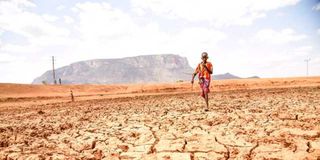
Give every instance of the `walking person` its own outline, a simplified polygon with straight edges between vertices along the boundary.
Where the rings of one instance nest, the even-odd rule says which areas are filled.
[[[203,52],[201,55],[202,62],[198,64],[198,65],[194,73],[193,73],[191,82],[193,85],[195,76],[198,74],[199,82],[201,89],[201,95],[204,99],[206,104],[206,108],[205,111],[208,111],[209,109],[209,99],[208,94],[210,91],[210,86],[212,70],[213,70],[212,63],[207,61],[209,57],[207,52]]]

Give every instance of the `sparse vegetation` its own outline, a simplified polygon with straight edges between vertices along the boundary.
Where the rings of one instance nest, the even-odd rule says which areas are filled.
[[[178,80],[175,82],[180,83],[185,82],[182,80]]]

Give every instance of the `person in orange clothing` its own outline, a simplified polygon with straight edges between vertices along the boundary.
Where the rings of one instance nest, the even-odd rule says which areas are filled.
[[[209,57],[208,58],[208,53],[204,52],[201,55],[202,62],[198,64],[198,65],[194,73],[193,73],[191,82],[193,85],[195,76],[198,74],[199,82],[202,92],[201,91],[201,96],[205,99],[206,107],[208,107],[204,110],[207,111],[209,110],[209,101],[208,94],[210,91],[209,87],[210,89],[211,76],[213,68],[212,63],[211,63],[207,61]]]

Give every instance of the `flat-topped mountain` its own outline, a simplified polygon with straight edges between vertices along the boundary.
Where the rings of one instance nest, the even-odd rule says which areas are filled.
[[[64,67],[59,68],[55,70],[57,82],[60,77],[63,84],[108,84],[131,83],[167,82],[186,81],[191,81],[191,76],[194,70],[189,64],[187,58],[172,54],[164,54],[162,55],[149,55],[112,59],[99,59],[76,62]],[[32,83],[37,84],[45,83],[52,84],[53,82],[52,70],[49,70],[39,77],[35,79]],[[213,79],[219,80],[228,79],[239,79],[240,77],[227,73],[223,74],[213,75]]]
[[[193,70],[188,63],[187,58],[176,55],[170,54],[166,54],[162,55],[151,55],[131,57],[115,59],[100,59],[90,60],[78,62],[56,69],[56,79],[62,78],[62,84],[106,84],[129,83],[161,82],[174,82],[180,80],[190,80]],[[32,83],[37,84],[44,82],[53,83],[52,70],[46,72],[42,75],[34,80]]]

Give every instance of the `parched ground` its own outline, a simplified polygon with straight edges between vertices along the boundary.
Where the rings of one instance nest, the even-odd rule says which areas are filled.
[[[43,104],[19,105],[1,105],[0,110],[0,159],[104,159],[108,160],[119,159],[152,159],[199,160],[232,159],[312,159],[316,160],[320,159],[320,87],[306,87],[228,91],[210,93],[211,107],[208,112],[203,111],[204,102],[197,94],[191,93],[152,95],[144,95],[132,97],[105,98],[75,102],[63,102]]]

